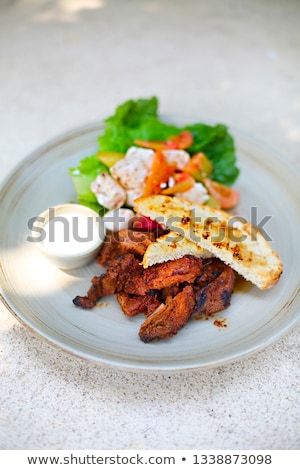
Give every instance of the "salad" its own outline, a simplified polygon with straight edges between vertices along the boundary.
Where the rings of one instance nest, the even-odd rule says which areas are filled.
[[[78,166],[70,169],[69,173],[73,181],[79,203],[88,206],[102,215],[120,208],[130,209],[134,206],[134,202],[138,197],[160,194],[180,197],[198,203],[208,205],[226,210],[234,207],[239,202],[239,192],[231,187],[237,178],[239,173],[236,163],[234,142],[225,125],[219,124],[213,126],[202,123],[197,123],[180,127],[161,121],[158,116],[158,99],[153,97],[148,99],[129,100],[117,107],[115,113],[104,121],[104,133],[98,137],[98,150],[94,155],[88,156],[81,160]]]

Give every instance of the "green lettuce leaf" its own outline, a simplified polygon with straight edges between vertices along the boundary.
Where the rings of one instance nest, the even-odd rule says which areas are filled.
[[[78,203],[89,207],[99,213],[99,215],[103,215],[108,210],[99,204],[95,195],[90,188],[91,183],[95,180],[98,174],[102,172],[109,172],[109,168],[94,155],[92,155],[81,160],[78,166],[73,168],[69,168],[69,175],[71,176],[77,196]]]
[[[115,151],[125,153],[129,147],[133,145],[135,139],[150,140],[165,140],[170,136],[180,132],[180,128],[170,125],[159,120],[157,116],[158,100],[155,96],[149,99],[130,100],[119,106],[118,106],[114,115],[105,120],[105,127],[103,135],[99,136],[99,150],[104,151]]]
[[[104,120],[105,126],[104,134],[99,137],[99,144],[101,151],[110,151],[125,152],[133,143],[135,133],[139,134],[140,127],[150,119],[157,116],[158,101],[156,97],[148,99],[129,100],[117,107],[114,115]]]

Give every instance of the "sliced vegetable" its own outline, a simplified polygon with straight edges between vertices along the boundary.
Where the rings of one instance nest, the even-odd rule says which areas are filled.
[[[173,177],[175,181],[175,182],[174,186],[161,190],[161,194],[167,195],[171,195],[177,193],[184,193],[184,192],[189,190],[190,189],[194,186],[195,182],[194,178],[190,175],[186,173],[182,172],[178,172],[180,173],[174,173]]]
[[[109,151],[104,151],[102,152],[98,152],[97,154],[97,158],[102,162],[107,165],[107,167],[111,168],[113,166],[120,160],[125,157],[124,153]]]
[[[134,144],[140,147],[151,149],[158,151],[161,151],[166,149],[175,148],[175,143],[173,147],[167,145],[167,142],[157,141],[147,141],[136,139],[134,142]]]
[[[149,175],[146,180],[144,190],[144,196],[148,196],[154,194],[160,194],[162,189],[161,185],[167,182],[169,178],[173,173],[177,165],[169,165],[164,155],[160,151],[156,151],[154,156],[153,161],[152,167]]]
[[[212,173],[213,169],[213,165],[207,157],[203,152],[199,152],[192,156],[190,160],[187,164],[184,169],[185,172],[188,173],[193,176],[196,180],[201,182],[205,176],[206,177],[207,177]]]
[[[204,178],[203,181],[209,193],[213,198],[217,200],[223,209],[230,209],[237,205],[239,201],[240,195],[238,190],[231,188],[221,184],[214,181],[209,178]]]
[[[180,134],[173,136],[172,136],[168,139],[167,144],[171,145],[171,144],[176,146],[170,148],[183,149],[181,150],[187,149],[192,145],[193,141],[193,136],[191,132],[187,130],[183,130]]]
[[[216,199],[211,196],[210,195],[209,199],[206,199],[208,200],[204,202],[204,204],[217,209],[221,209],[221,205]]]
[[[193,137],[190,131],[184,131],[179,134],[170,137],[165,141],[146,141],[137,139],[134,141],[135,145],[142,147],[160,151],[164,150],[173,149],[180,149],[182,150],[187,148],[192,145],[193,141]]]

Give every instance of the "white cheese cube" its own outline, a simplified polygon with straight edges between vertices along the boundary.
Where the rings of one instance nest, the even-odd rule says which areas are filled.
[[[183,198],[187,200],[202,204],[209,199],[209,196],[207,191],[203,184],[199,182],[196,182],[192,188],[184,192],[180,193],[176,193],[175,196]]]
[[[92,182],[90,187],[92,191],[96,196],[99,203],[106,208],[111,209],[116,209],[122,206],[125,202],[126,198],[126,194],[124,190],[107,172],[103,172],[97,176],[96,180]]]
[[[143,187],[139,188],[138,188],[126,190],[126,205],[130,207],[134,207],[135,203],[133,202],[138,198],[143,196]]]
[[[176,164],[177,169],[182,170],[183,170],[186,165],[189,161],[190,159],[190,155],[185,151],[183,150],[171,149],[169,150],[165,150],[162,152],[164,156],[169,164]]]
[[[110,170],[113,177],[121,184],[124,189],[128,190],[142,188],[151,169],[153,161],[154,151],[150,149],[146,149],[135,147],[131,147],[127,152],[124,158],[116,163]]]

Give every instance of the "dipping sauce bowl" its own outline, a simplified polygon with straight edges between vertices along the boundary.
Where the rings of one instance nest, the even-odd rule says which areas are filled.
[[[76,204],[63,204],[49,208],[39,215],[36,220],[32,232],[32,238],[46,258],[59,268],[68,270],[78,268],[87,264],[94,260],[100,247],[104,241],[106,232],[102,218],[94,211],[88,207]]]

